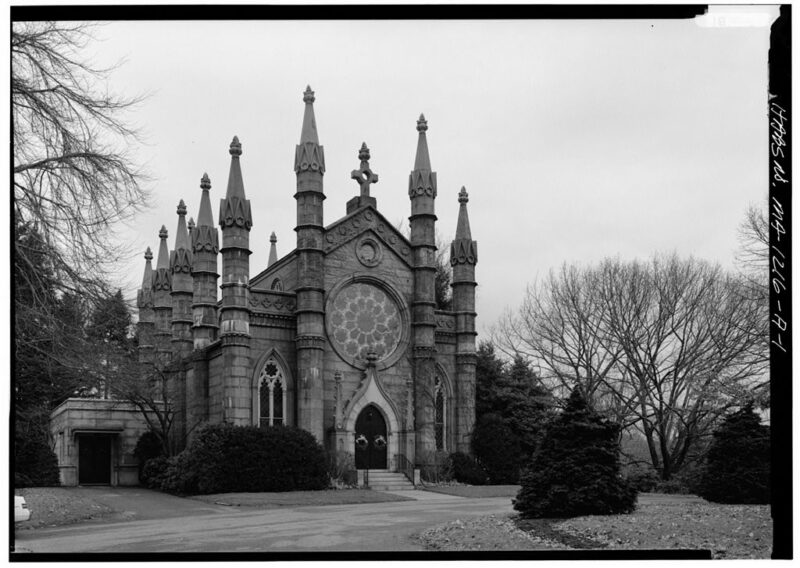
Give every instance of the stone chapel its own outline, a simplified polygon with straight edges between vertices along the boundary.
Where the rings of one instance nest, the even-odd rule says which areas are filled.
[[[236,425],[294,425],[309,431],[328,449],[353,453],[357,469],[405,470],[422,463],[436,450],[470,452],[470,437],[475,418],[476,319],[475,304],[477,245],[472,239],[467,210],[468,195],[463,187],[457,195],[459,209],[456,233],[449,252],[452,269],[452,311],[437,310],[434,290],[437,181],[429,156],[426,119],[420,115],[415,162],[409,176],[410,240],[380,213],[369,186],[379,180],[369,167],[370,152],[365,143],[358,154],[361,166],[350,174],[360,185],[360,193],[347,202],[344,216],[327,225],[323,214],[325,162],[314,113],[314,92],[308,87],[302,99],[305,105],[300,139],[295,151],[297,225],[295,249],[278,259],[273,232],[268,266],[252,275],[249,262],[252,220],[250,202],[246,197],[242,163],[242,146],[235,136],[230,146],[230,169],[225,195],[220,201],[216,228],[212,211],[210,179],[202,176],[200,203],[195,224],[180,201],[173,249],[169,250],[167,229],[162,226],[155,268],[148,247],[142,285],[138,293],[139,361],[166,365],[177,389],[177,433],[189,438],[202,423],[228,423]]]

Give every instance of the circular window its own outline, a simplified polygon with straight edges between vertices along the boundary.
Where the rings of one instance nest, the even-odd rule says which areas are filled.
[[[327,331],[331,344],[341,357],[355,366],[363,368],[367,361],[368,353],[373,352],[379,365],[384,368],[396,360],[392,355],[399,355],[398,347],[404,340],[407,319],[401,307],[400,300],[392,293],[378,285],[364,280],[350,280],[332,293],[327,310]]]
[[[369,267],[375,267],[381,262],[383,252],[380,244],[376,239],[366,236],[356,241],[356,256],[363,265]]]

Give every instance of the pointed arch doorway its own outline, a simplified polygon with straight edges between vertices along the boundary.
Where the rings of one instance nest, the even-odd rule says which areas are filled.
[[[374,404],[369,404],[359,413],[355,427],[355,459],[356,469],[387,469],[387,428],[385,419],[379,409]]]

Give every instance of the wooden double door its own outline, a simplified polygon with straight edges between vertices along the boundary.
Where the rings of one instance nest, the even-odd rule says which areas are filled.
[[[380,411],[373,405],[369,405],[361,411],[356,421],[355,430],[355,463],[357,469],[387,469],[387,462],[388,444],[386,423]]]

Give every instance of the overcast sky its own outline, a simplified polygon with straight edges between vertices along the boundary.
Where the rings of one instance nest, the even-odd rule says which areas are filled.
[[[246,193],[252,205],[251,276],[266,268],[270,232],[277,232],[279,257],[295,248],[294,149],[299,140],[303,111],[302,93],[308,83],[316,93],[315,109],[320,141],[326,150],[325,225],[345,215],[345,202],[359,191],[351,176],[362,140],[368,144],[380,182],[371,189],[380,210],[393,223],[406,222],[411,209],[406,188],[416,149],[416,118],[425,112],[432,168],[438,173],[437,226],[448,245],[455,231],[460,187],[467,187],[472,234],[479,247],[477,306],[479,331],[486,332],[506,308],[518,305],[527,284],[563,263],[593,263],[617,254],[625,260],[673,251],[733,266],[737,231],[748,204],[767,199],[767,27],[707,27],[692,21],[575,21],[356,21],[115,22],[102,28],[92,57],[101,64],[127,60],[111,77],[110,89],[126,95],[150,94],[129,119],[143,130],[147,144],[136,151],[152,177],[153,206],[121,234],[139,252],[122,268],[120,284],[131,298],[141,281],[144,248],[157,249],[159,227],[166,224],[173,247],[177,201],[185,199],[191,216],[197,217],[202,173],[209,173],[215,223],[227,180],[230,139],[237,134],[243,146],[242,165]]]

